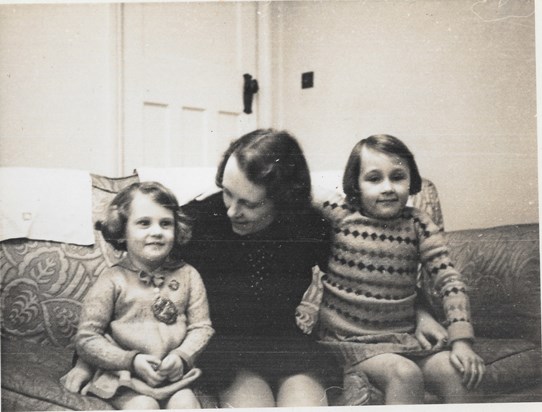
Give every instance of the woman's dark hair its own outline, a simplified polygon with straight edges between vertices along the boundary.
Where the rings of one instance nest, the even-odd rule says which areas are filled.
[[[187,243],[191,236],[191,227],[188,219],[185,215],[181,213],[178,202],[175,196],[168,188],[157,182],[136,182],[122,189],[114,198],[106,211],[104,219],[96,222],[95,229],[101,231],[105,240],[111,244],[117,250],[126,251],[126,240],[125,235],[126,229],[126,225],[130,212],[132,202],[137,191],[148,196],[158,204],[173,212],[175,224],[175,245],[178,246]]]
[[[343,189],[349,202],[353,205],[361,205],[361,192],[359,184],[359,176],[361,168],[361,151],[364,146],[382,153],[390,155],[395,155],[407,161],[410,172],[410,185],[409,192],[412,196],[421,190],[422,182],[414,156],[405,144],[399,139],[393,136],[384,134],[380,134],[371,136],[358,142],[353,148],[348,159],[343,177]]]
[[[294,137],[287,131],[279,131],[272,129],[258,129],[239,138],[232,142],[224,154],[217,170],[216,183],[218,187],[222,187],[224,171],[227,162],[232,154],[236,159],[240,168],[252,183],[262,186],[266,189],[266,195],[274,204],[277,211],[293,211],[309,207],[311,203],[311,181],[308,166],[300,145]]]

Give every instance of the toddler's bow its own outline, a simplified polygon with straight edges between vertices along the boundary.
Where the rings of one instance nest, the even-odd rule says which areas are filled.
[[[162,274],[156,274],[152,275],[147,273],[141,270],[138,274],[139,278],[145,285],[149,285],[152,283],[154,286],[159,287],[163,285],[164,281],[164,275]]]

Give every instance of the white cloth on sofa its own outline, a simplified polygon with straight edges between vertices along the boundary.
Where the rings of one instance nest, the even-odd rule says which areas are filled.
[[[216,167],[167,167],[163,168],[141,167],[136,170],[141,182],[148,181],[155,181],[161,183],[172,191],[175,195],[180,205],[183,205],[196,198],[204,197],[219,190],[214,182],[216,173]]]
[[[26,238],[38,240],[46,240],[84,245],[91,245],[95,242],[92,221],[92,184],[89,172],[70,169],[58,169],[14,167],[1,167],[0,172],[0,241],[15,238]]]

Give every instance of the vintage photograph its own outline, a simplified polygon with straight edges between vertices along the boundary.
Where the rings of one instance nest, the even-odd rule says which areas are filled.
[[[537,0],[90,1],[1,1],[0,6],[0,244],[1,410],[22,411],[333,407],[343,411],[352,406],[413,405],[535,409],[542,405],[542,376],[536,40],[535,10],[542,12]]]

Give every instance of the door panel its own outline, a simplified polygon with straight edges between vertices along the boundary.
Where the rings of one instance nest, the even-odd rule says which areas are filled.
[[[201,3],[125,4],[123,16],[124,88],[124,172],[128,173],[140,166],[166,167],[191,166],[215,166],[230,140],[257,127],[256,110],[250,116],[243,113],[242,91],[244,73],[256,74],[256,6],[254,2]]]

